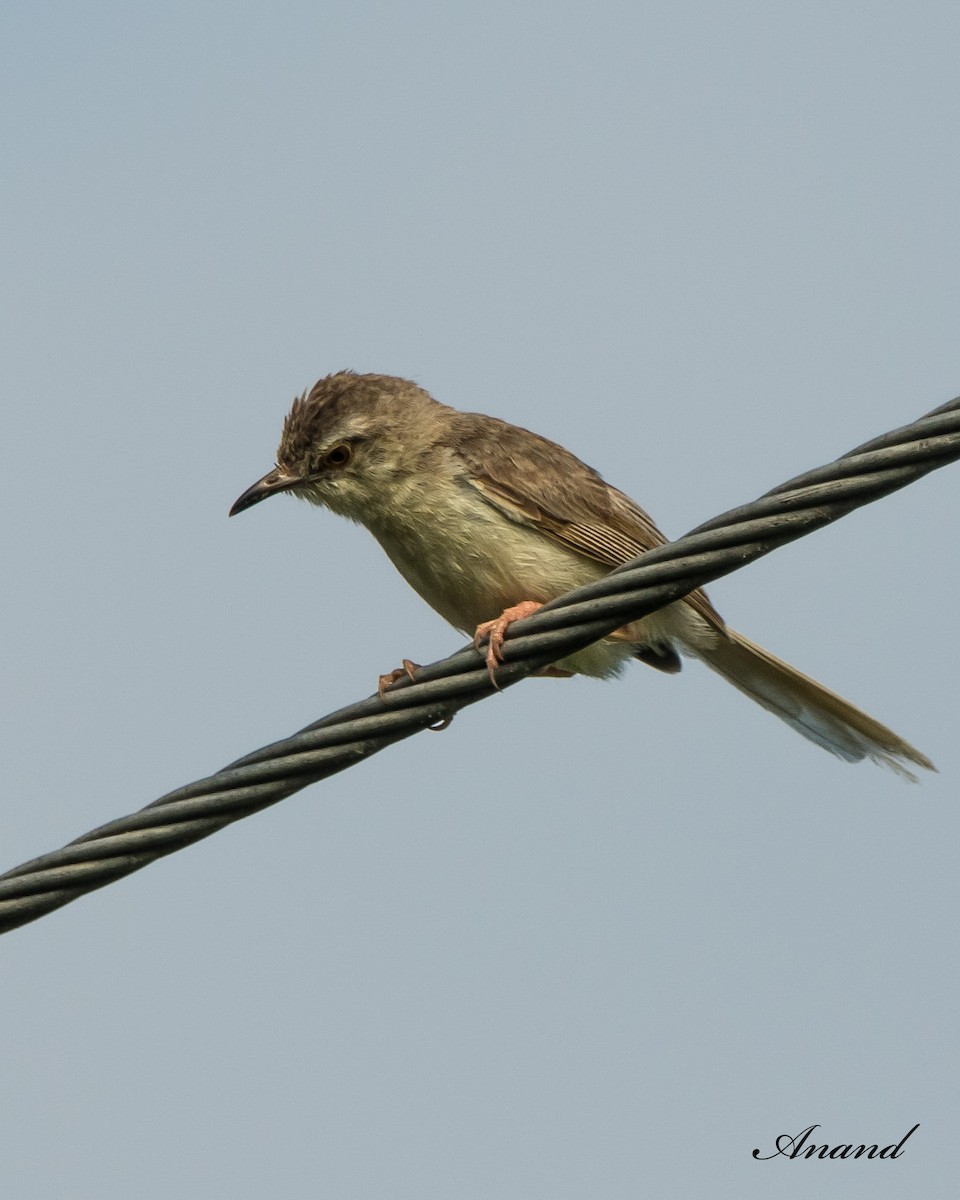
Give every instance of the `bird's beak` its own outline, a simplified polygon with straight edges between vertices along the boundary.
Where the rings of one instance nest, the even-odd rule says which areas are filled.
[[[232,517],[273,494],[287,490],[302,482],[299,477],[287,475],[279,468],[275,468],[242,493],[232,506],[228,515]]]

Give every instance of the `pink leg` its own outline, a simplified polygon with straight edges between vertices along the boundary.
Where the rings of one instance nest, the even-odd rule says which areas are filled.
[[[401,667],[379,677],[378,686],[378,694],[381,700],[385,699],[383,694],[396,682],[401,678],[406,677],[415,682],[415,672],[420,668],[420,664],[415,663],[408,659],[403,659]],[[432,731],[442,731],[449,727],[453,719],[452,715],[441,718],[438,723],[427,727]]]
[[[496,685],[495,674],[496,668],[502,661],[502,648],[505,632],[510,624],[515,621],[531,615],[544,606],[540,602],[523,601],[504,610],[498,618],[482,623],[477,627],[474,637],[474,645],[479,651],[485,638],[488,642],[485,660],[491,681]]]
[[[389,673],[379,676],[378,685],[378,696],[382,701],[385,692],[391,685],[405,676],[414,682],[415,672],[421,666],[408,659],[402,659],[402,666]]]

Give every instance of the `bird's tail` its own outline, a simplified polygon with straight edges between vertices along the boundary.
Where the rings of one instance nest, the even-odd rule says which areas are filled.
[[[689,648],[712,669],[753,700],[779,717],[806,738],[847,761],[854,762],[867,758],[892,769],[902,776],[915,781],[915,777],[905,763],[936,771],[928,758],[888,728],[833,692],[728,627],[727,636],[709,639]]]

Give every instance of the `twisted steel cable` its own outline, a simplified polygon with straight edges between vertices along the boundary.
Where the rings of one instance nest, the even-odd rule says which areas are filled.
[[[18,927],[270,805],[373,754],[399,740],[441,722],[495,690],[479,653],[471,645],[445,659],[417,670],[415,680],[402,679],[381,699],[376,695],[332,713],[286,739],[261,748],[208,777],[175,790],[142,809],[97,828],[56,851],[26,862],[0,876],[0,933]],[[496,684],[502,689],[695,589],[908,484],[960,457],[960,401],[958,397],[914,422],[868,442],[831,463],[808,472],[617,569],[595,583],[574,590],[509,628]]]

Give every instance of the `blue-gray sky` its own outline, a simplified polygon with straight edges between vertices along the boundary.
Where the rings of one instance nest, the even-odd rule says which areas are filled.
[[[949,4],[378,4],[8,5],[0,21],[3,438],[2,868],[45,851],[362,695],[404,655],[431,662],[463,642],[406,587],[365,531],[284,498],[227,523],[228,504],[269,466],[291,396],[341,366],[412,376],[449,404],[504,416],[563,442],[644,504],[672,535],[943,402],[960,391],[959,11]],[[873,712],[931,755],[942,771],[914,788],[870,765],[848,767],[808,744],[695,664],[673,679],[638,667],[620,683],[531,681],[462,715],[443,736],[424,735],[2,940],[0,1194],[16,1198],[355,1197],[562,1200],[591,1196],[888,1197],[947,1195],[956,1184],[958,653],[955,619],[957,468],[946,470],[714,586],[713,599],[731,623]],[[894,1141],[921,1124],[897,1163],[753,1161],[750,1151],[815,1122],[830,1142]]]

